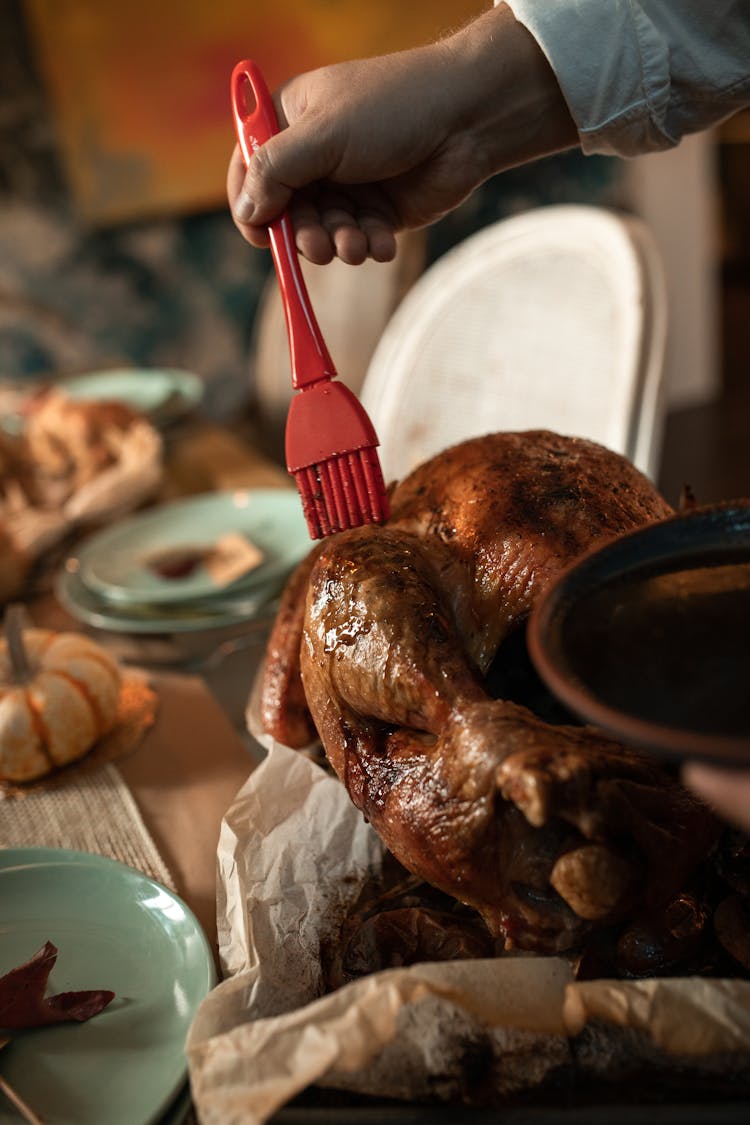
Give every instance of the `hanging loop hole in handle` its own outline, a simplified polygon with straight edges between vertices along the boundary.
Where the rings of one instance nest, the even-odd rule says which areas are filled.
[[[246,164],[250,160],[252,153],[279,131],[278,121],[270,92],[258,67],[252,60],[248,59],[237,64],[234,68],[231,81],[232,105],[236,131]]]

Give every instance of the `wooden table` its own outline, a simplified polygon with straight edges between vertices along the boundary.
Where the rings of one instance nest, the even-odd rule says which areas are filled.
[[[134,798],[147,829],[173,878],[176,890],[195,913],[215,949],[216,942],[215,891],[217,844],[222,816],[262,755],[259,749],[244,729],[244,708],[263,649],[263,635],[258,635],[250,645],[206,666],[202,673],[163,665],[147,669],[148,679],[158,696],[156,721],[133,752],[115,763]],[[237,488],[290,487],[288,474],[228,431],[211,423],[199,421],[187,424],[169,443],[164,485],[158,500],[170,500],[200,492]],[[34,624],[59,630],[83,629],[49,593],[29,604],[28,611]],[[118,638],[93,633],[96,640],[116,645]]]
[[[156,723],[133,754],[117,763],[119,771],[132,792],[147,827],[175,881],[177,891],[195,913],[214,948],[216,941],[216,852],[222,816],[257,763],[202,680],[193,676],[159,674],[151,680],[160,700]]]

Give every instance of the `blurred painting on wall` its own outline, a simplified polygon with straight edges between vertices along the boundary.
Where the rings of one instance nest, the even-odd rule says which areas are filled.
[[[104,4],[99,0],[25,0],[25,10],[38,65],[49,95],[58,136],[61,159],[76,212],[85,223],[102,225],[211,209],[225,205],[224,178],[233,140],[229,103],[229,78],[234,63],[251,56],[260,64],[271,88],[297,72],[333,62],[418,45],[454,29],[489,5],[481,0],[375,0],[366,5],[352,0],[226,0],[214,5],[201,0],[128,0],[127,4]]]

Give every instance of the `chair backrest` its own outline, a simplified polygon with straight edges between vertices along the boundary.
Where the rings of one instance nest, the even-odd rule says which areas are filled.
[[[381,439],[380,457],[387,480],[398,479],[428,457],[455,442],[490,431],[544,428],[595,440],[627,456],[652,479],[657,472],[663,421],[662,375],[666,324],[666,298],[660,258],[649,231],[640,220],[603,208],[584,205],[547,206],[500,221],[467,238],[431,265],[409,290],[387,324],[370,361],[360,395]]]

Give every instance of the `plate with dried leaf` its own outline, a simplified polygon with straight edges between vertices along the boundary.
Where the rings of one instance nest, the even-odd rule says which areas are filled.
[[[31,1026],[23,1027],[23,1012],[5,1016],[16,1025],[0,1032],[11,1041],[3,1048],[0,1069],[3,1079],[40,1119],[62,1125],[147,1125],[159,1121],[178,1098],[186,1080],[185,1038],[196,1008],[215,983],[215,967],[209,944],[195,916],[173,892],[135,869],[108,858],[61,849],[0,849],[0,977],[4,978],[51,945],[55,954],[38,981]],[[73,1016],[63,1022],[45,1022],[44,1009],[54,1010],[70,992],[97,995],[101,989],[115,996],[91,1015]],[[0,1120],[5,1120],[6,1105],[0,1100]]]

